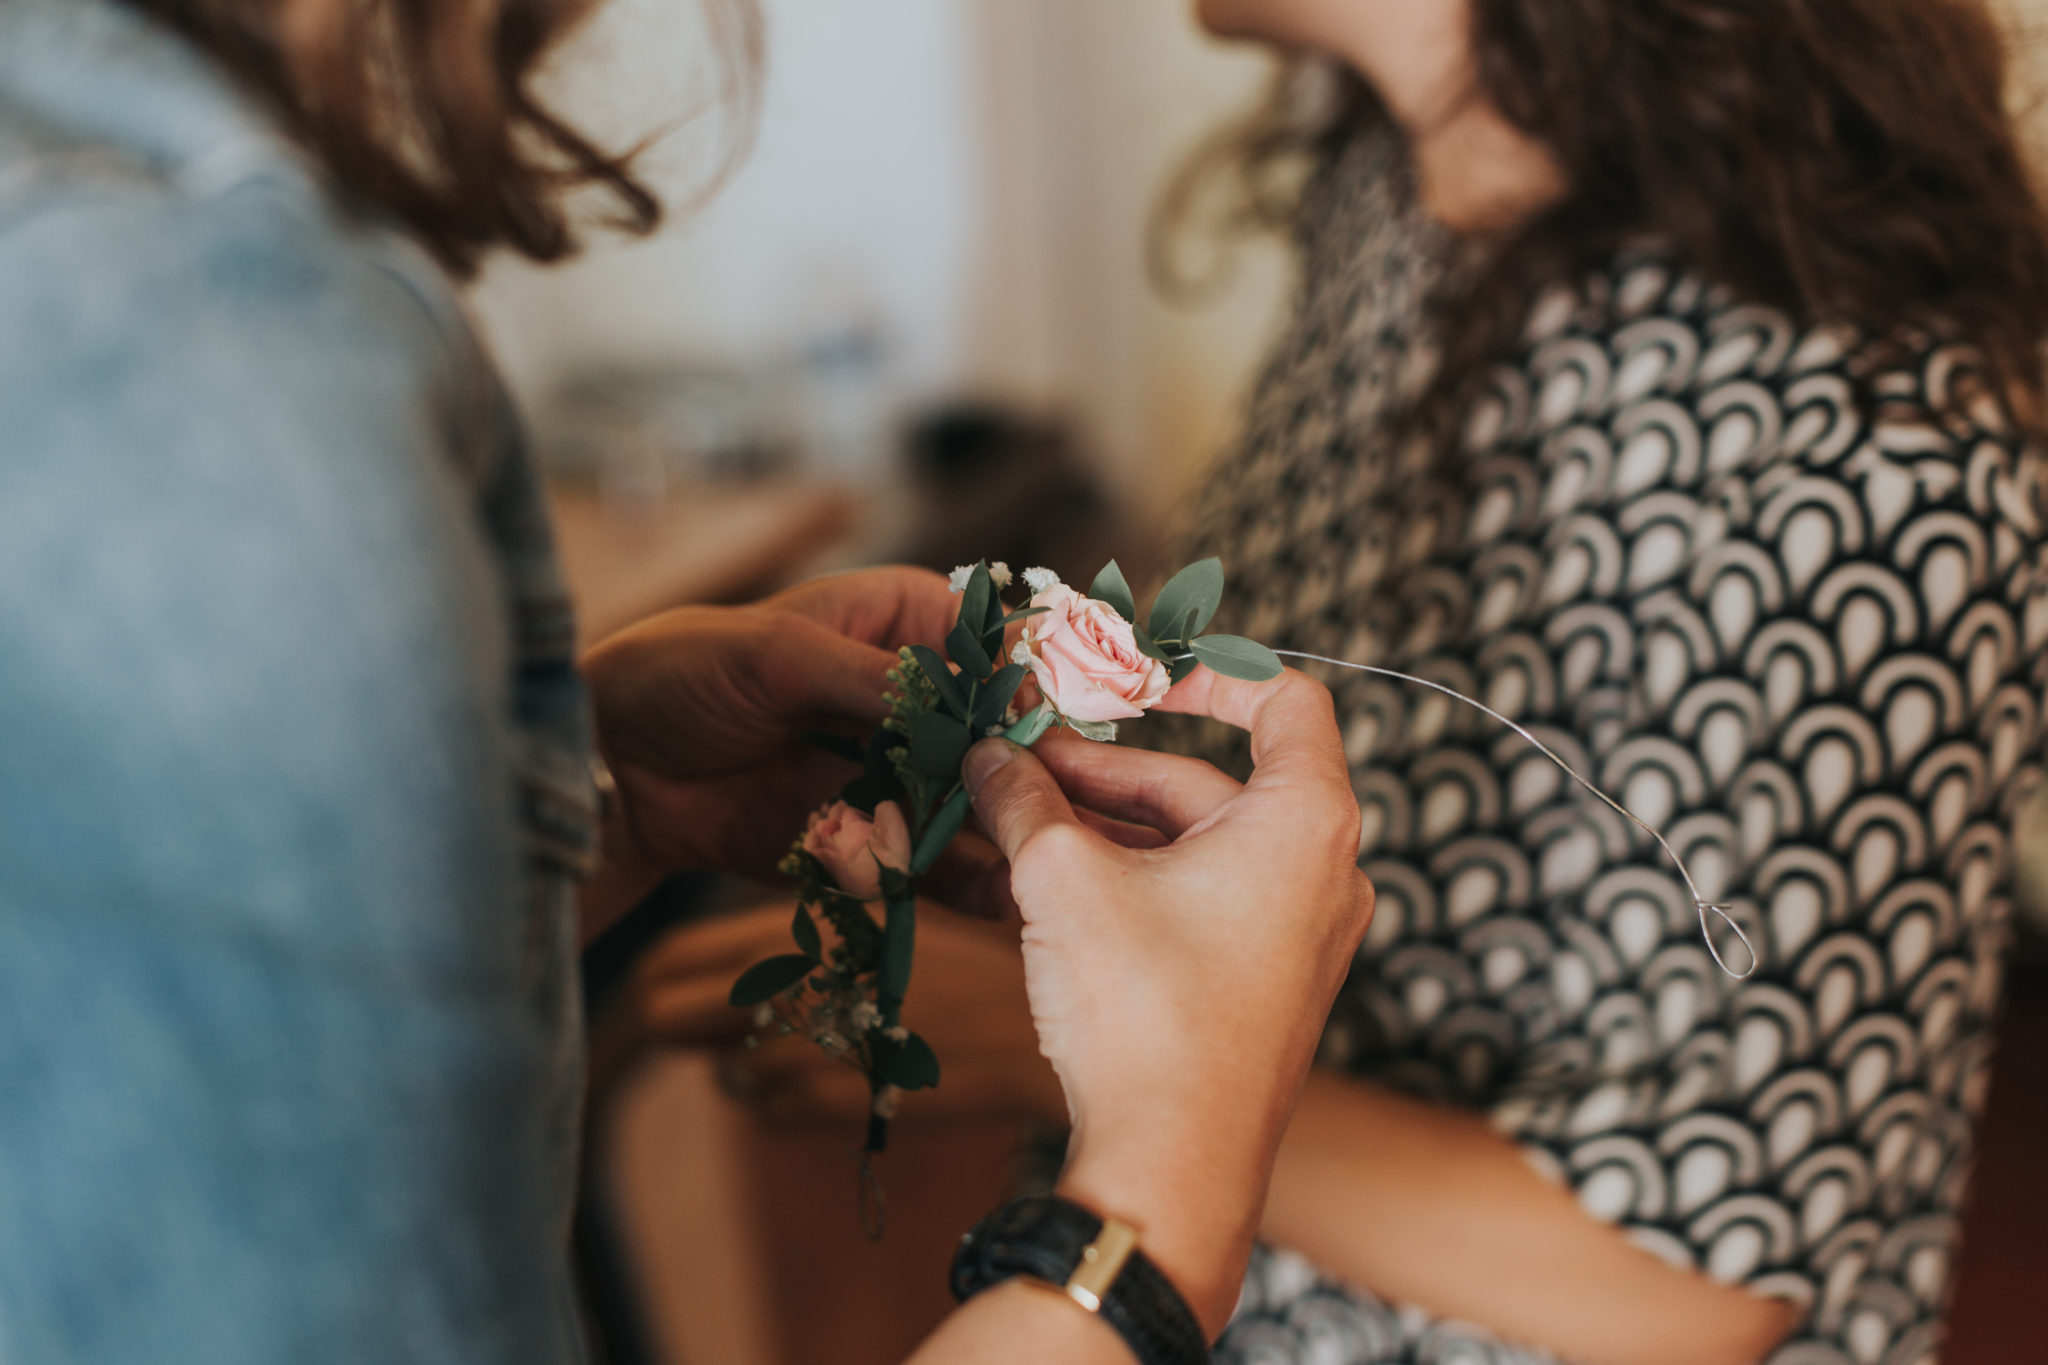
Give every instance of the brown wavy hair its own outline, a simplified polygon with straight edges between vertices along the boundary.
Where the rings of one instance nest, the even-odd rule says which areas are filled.
[[[532,88],[539,63],[602,0],[128,0],[179,31],[271,102],[345,192],[397,218],[458,276],[470,273],[485,253],[500,246],[545,263],[574,253],[584,227],[602,225],[633,233],[650,232],[662,218],[662,204],[632,170],[639,147],[609,152],[554,113]],[[762,26],[753,0],[701,0],[718,59],[720,105],[736,114],[724,157],[706,180],[706,194],[735,164],[751,127]]]
[[[1809,322],[1846,322],[1880,338],[1921,326],[1970,340],[1983,358],[1983,383],[2021,428],[2040,436],[2048,419],[2042,345],[2048,337],[2048,211],[2010,108],[2005,35],[1982,0],[1470,0],[1478,91],[1558,160],[1570,186],[1563,200],[1478,253],[1486,263],[1441,307],[1446,389],[1512,340],[1538,290],[1560,279],[1584,279],[1633,239],[1656,237],[1708,277]],[[1171,229],[1195,219],[1228,231],[1281,226],[1292,217],[1303,169],[1335,140],[1388,115],[1363,82],[1346,76],[1337,97],[1304,108],[1300,72],[1284,77],[1263,107],[1201,148],[1163,198],[1154,239],[1154,272],[1178,288],[1189,284]]]

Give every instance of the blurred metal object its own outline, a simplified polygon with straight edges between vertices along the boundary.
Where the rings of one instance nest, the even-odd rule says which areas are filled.
[[[606,504],[623,508],[659,506],[676,488],[709,483],[749,482],[789,470],[796,464],[802,439],[789,416],[779,374],[710,366],[598,367],[575,374],[554,391],[535,418],[538,453],[544,468],[557,480],[592,485]]]

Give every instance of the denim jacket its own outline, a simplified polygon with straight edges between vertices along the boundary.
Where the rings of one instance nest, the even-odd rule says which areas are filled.
[[[534,476],[504,394],[445,277],[411,240],[343,202],[258,104],[179,39],[110,0],[0,0],[0,1363],[7,1365],[315,1365],[321,1362],[554,1365],[582,1358],[565,1261],[581,1068],[571,883],[594,847],[586,703],[574,671],[572,625]]]

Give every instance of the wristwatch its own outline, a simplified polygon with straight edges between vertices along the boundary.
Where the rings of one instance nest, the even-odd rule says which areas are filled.
[[[1142,1365],[1206,1365],[1211,1359],[1209,1345],[1194,1314],[1163,1273],[1137,1248],[1138,1234],[1129,1224],[1101,1217],[1071,1201],[1049,1194],[1017,1199],[987,1216],[963,1238],[952,1263],[951,1287],[956,1299],[963,1300],[1004,1280],[1020,1276],[1064,1294],[1085,1309],[1098,1314],[1119,1333]]]

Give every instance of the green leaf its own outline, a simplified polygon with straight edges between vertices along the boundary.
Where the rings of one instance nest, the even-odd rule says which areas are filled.
[[[736,1007],[750,1007],[764,1003],[800,982],[816,968],[817,964],[811,957],[799,954],[787,954],[768,958],[750,968],[737,979],[729,995],[729,1003]]]
[[[1192,649],[1198,661],[1220,675],[1250,681],[1265,681],[1279,676],[1283,670],[1279,658],[1266,646],[1242,637],[1226,635],[1213,635],[1194,640]]]
[[[1175,634],[1183,620],[1192,616],[1193,621],[1188,634],[1198,633],[1206,627],[1220,605],[1224,584],[1223,566],[1219,558],[1211,557],[1187,566],[1173,576],[1160,591],[1154,603],[1146,625],[1158,640],[1185,639],[1185,635]]]
[[[933,1048],[919,1035],[913,1032],[901,1041],[882,1035],[875,1038],[873,1048],[876,1073],[881,1080],[907,1091],[937,1087],[940,1079],[940,1066]]]
[[[946,649],[953,662],[959,665],[971,677],[979,679],[987,676],[993,665],[988,655],[975,634],[964,625],[956,625],[946,638]]]
[[[975,705],[972,726],[973,738],[979,738],[986,729],[1001,722],[1007,708],[1027,673],[1021,665],[1009,664],[994,673],[989,679]]]
[[[1005,626],[1041,614],[1047,613],[1050,609],[1045,607],[1026,606],[1011,612],[1003,618],[1001,624]]]
[[[924,645],[911,645],[910,651],[914,659],[931,680],[942,702],[948,705],[956,716],[964,720],[969,712],[966,698],[956,677],[937,652]]]
[[[957,780],[960,774],[963,757],[973,738],[964,722],[937,713],[927,713],[916,718],[912,727],[911,750],[912,763],[917,771],[933,778]]]
[[[1170,683],[1178,683],[1191,674],[1198,665],[1198,660],[1192,657],[1182,657],[1172,662],[1168,667],[1168,675]]]
[[[1146,656],[1162,663],[1170,663],[1170,658],[1147,630],[1141,626],[1133,626],[1134,639],[1140,652]]]
[[[1086,595],[1111,605],[1125,621],[1135,623],[1137,614],[1132,592],[1118,564],[1113,558],[1098,572]]]
[[[823,960],[823,947],[820,933],[807,907],[799,903],[795,909],[792,925],[792,936],[799,949],[815,963]]]
[[[957,620],[958,627],[966,630],[971,636],[980,634],[985,626],[991,602],[996,596],[985,561],[976,563],[962,593],[962,600]]]
[[[995,589],[992,580],[984,613],[976,630],[977,635],[985,636],[999,626],[1004,618],[1006,607],[1002,600],[1000,591]],[[988,574],[985,568],[979,571],[985,578]]]

